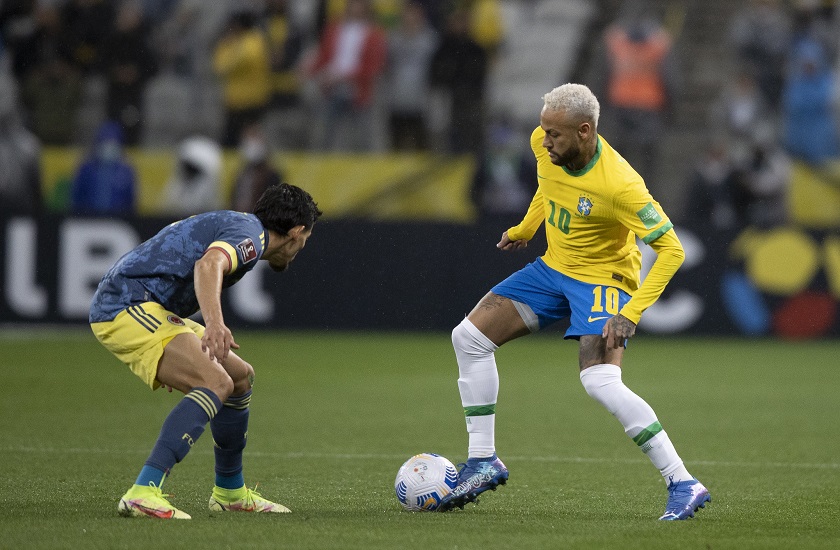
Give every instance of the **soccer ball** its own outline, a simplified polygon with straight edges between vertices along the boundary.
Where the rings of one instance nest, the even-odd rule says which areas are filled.
[[[395,490],[398,501],[407,511],[432,511],[436,510],[442,499],[454,489],[457,483],[457,471],[454,465],[445,457],[431,453],[421,453],[410,458],[400,467],[395,480]]]

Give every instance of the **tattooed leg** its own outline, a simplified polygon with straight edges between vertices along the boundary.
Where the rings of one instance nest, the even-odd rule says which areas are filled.
[[[620,366],[624,351],[623,347],[615,349],[611,348],[607,348],[606,340],[599,335],[585,335],[580,337],[579,369],[582,371],[594,365],[605,364],[610,364]]]
[[[531,331],[519,311],[510,299],[490,292],[479,302],[468,316],[473,325],[498,347],[513,339],[529,334]]]

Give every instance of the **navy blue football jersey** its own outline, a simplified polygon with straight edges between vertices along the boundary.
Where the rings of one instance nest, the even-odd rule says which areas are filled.
[[[171,224],[154,236],[123,256],[105,275],[100,282],[92,303],[89,318],[91,323],[111,321],[125,308],[146,302],[155,302],[179,316],[188,317],[199,310],[194,284],[194,264],[210,249],[215,248],[224,252],[230,260],[230,270],[223,280],[223,287],[231,286],[254,267],[263,254],[267,243],[268,235],[259,219],[253,214],[230,211],[217,211],[197,215]]]

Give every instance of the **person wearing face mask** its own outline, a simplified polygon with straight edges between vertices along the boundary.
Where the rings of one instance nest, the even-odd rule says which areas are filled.
[[[271,165],[268,144],[259,126],[254,125],[246,128],[241,139],[240,150],[243,166],[235,178],[231,199],[231,209],[237,211],[251,211],[257,200],[269,187],[282,183],[282,175]]]
[[[70,201],[70,211],[77,214],[122,215],[133,215],[136,210],[136,176],[134,168],[127,162],[123,150],[123,136],[121,128],[116,122],[108,121],[99,128],[90,154],[80,167],[72,182]]]
[[[19,214],[35,214],[40,211],[41,203],[40,174],[40,155],[41,145],[38,139],[24,126],[17,100],[17,86],[11,74],[0,72],[0,167],[0,211],[7,211]]]
[[[186,139],[179,145],[175,169],[164,190],[160,211],[170,215],[187,216],[220,209],[221,205],[220,181],[222,166],[222,149],[216,141],[202,136],[193,136]]]

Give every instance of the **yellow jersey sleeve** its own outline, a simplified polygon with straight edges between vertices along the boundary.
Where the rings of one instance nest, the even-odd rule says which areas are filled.
[[[666,233],[674,226],[662,209],[660,205],[651,195],[640,178],[629,181],[626,187],[615,195],[613,207],[618,221],[646,243],[650,244]]]
[[[620,314],[637,324],[643,312],[657,300],[664,290],[666,286],[683,262],[685,258],[684,250],[675,232],[670,226],[667,231],[648,243],[657,254],[657,259],[639,288],[621,310]]]
[[[544,200],[540,189],[538,188],[523,220],[517,225],[507,230],[508,238],[514,241],[523,239],[528,240],[532,238],[543,222],[545,218],[544,207]]]

